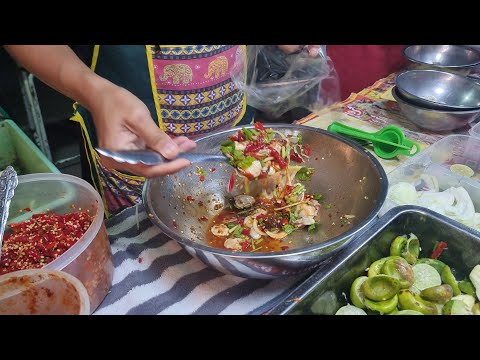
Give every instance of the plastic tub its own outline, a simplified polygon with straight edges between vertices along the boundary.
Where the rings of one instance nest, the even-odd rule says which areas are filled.
[[[475,137],[480,138],[480,121],[470,128],[469,133],[470,135]]]
[[[446,190],[446,188],[463,186],[470,196],[477,212],[480,212],[480,138],[464,135],[449,135],[440,140],[420,153],[409,159],[402,165],[387,174],[389,182],[389,187],[400,182],[407,182],[416,185],[417,191],[421,190],[420,181],[422,174],[432,175],[437,178],[440,191]],[[450,171],[450,166],[456,164],[462,164],[470,167],[474,172],[473,177],[469,178],[460,175]],[[381,216],[390,209],[399,205],[387,198],[384,205],[379,214]]]
[[[15,123],[11,120],[0,121],[0,172],[9,165],[13,166],[20,175],[35,173],[61,173],[58,169],[41,151]]]
[[[40,269],[33,269],[14,272],[0,276],[0,315],[86,315],[90,314],[90,309],[88,293],[83,284],[76,278],[64,272],[54,270]]]
[[[7,224],[28,220],[33,213],[42,213],[49,210],[59,214],[71,213],[76,209],[86,211],[95,218],[83,236],[70,249],[53,261],[45,266],[44,269],[62,270],[72,275],[80,280],[87,290],[90,300],[90,308],[92,312],[96,309],[110,289],[113,276],[113,264],[110,246],[104,222],[104,208],[101,198],[92,186],[85,181],[74,176],[62,174],[46,174],[19,175],[19,183],[11,204],[9,217]],[[24,212],[24,208],[30,208],[32,212]]]

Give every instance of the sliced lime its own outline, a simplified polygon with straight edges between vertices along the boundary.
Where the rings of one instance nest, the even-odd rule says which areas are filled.
[[[415,289],[414,292],[416,293],[425,289],[441,285],[442,284],[442,280],[440,276],[435,268],[429,265],[425,264],[418,264],[413,266],[414,278],[414,282],[411,288]]]
[[[462,176],[468,177],[472,177],[474,174],[474,173],[473,169],[468,166],[461,164],[455,164],[450,167],[450,171],[451,171]]]
[[[351,305],[347,305],[342,307],[334,314],[337,315],[367,315],[367,313],[363,310],[355,306]]]
[[[365,306],[364,302],[365,296],[362,290],[361,289],[361,285],[362,285],[364,281],[368,279],[369,278],[365,276],[361,276],[361,277],[356,278],[351,287],[350,293],[350,297],[352,304],[361,309],[365,308]]]
[[[442,314],[445,315],[471,315],[473,314],[471,310],[465,302],[460,300],[449,300],[451,301],[447,302],[443,308]]]
[[[398,311],[395,311],[389,314],[390,315],[424,315],[424,314],[418,311],[412,310],[402,310]]]

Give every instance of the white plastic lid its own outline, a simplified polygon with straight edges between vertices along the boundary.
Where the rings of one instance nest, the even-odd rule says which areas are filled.
[[[17,271],[0,276],[0,315],[90,315],[90,304],[88,294],[86,289],[78,279],[64,272],[54,270],[38,269],[25,270]]]

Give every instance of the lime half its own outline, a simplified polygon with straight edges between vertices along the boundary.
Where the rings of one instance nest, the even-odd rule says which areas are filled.
[[[368,279],[368,277],[364,276],[363,276],[356,278],[351,287],[350,295],[351,301],[355,306],[362,309],[365,308],[364,299],[365,301],[365,296],[362,290],[361,289],[361,285],[362,285],[364,281]]]
[[[336,315],[367,315],[365,311],[352,305],[347,305],[342,307],[336,312],[335,316]]]
[[[468,177],[472,177],[474,174],[474,173],[473,169],[468,166],[461,164],[455,164],[450,167],[450,171],[451,171],[462,176]]]

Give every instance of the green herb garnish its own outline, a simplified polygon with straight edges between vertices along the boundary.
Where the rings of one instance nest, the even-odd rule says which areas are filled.
[[[330,204],[326,204],[323,206],[327,209],[330,209],[332,206],[332,204],[328,203]]]
[[[297,143],[297,144],[301,144],[300,145],[303,143],[303,136],[300,134],[299,134],[296,136],[298,140]]]
[[[323,199],[323,195],[319,194],[314,194],[313,197],[315,200],[320,201]]]
[[[235,228],[233,227],[238,226],[234,223],[227,223],[227,225],[226,226],[230,229]]]

